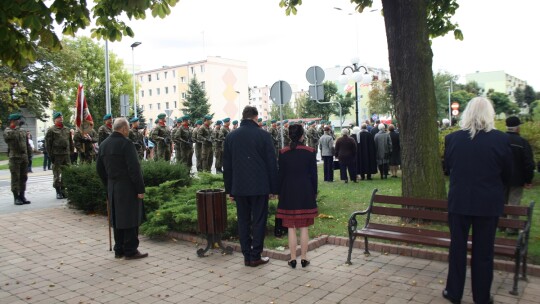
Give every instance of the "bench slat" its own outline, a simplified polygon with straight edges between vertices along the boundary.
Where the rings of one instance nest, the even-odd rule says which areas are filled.
[[[444,222],[448,222],[448,216],[446,212],[437,211],[431,210],[409,209],[397,208],[377,206],[372,206],[371,212],[374,214],[401,217],[421,219],[437,221]]]
[[[447,200],[441,200],[421,198],[402,197],[394,196],[379,195],[375,195],[373,199],[373,203],[381,203],[399,205],[404,205],[422,207],[430,208],[447,209]]]

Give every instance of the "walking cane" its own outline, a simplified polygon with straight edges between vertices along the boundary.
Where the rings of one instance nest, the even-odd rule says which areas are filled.
[[[109,251],[112,251],[112,246],[111,229],[111,219],[109,203],[108,196],[106,201],[107,205],[107,213],[108,223],[109,241]]]

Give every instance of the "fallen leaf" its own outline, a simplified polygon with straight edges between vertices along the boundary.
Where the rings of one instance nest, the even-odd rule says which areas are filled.
[[[304,286],[308,287],[311,287],[311,284],[307,284]]]
[[[321,213],[316,217],[323,219],[334,219],[334,216]]]
[[[174,238],[172,238],[173,243],[174,242],[178,242],[178,240]]]
[[[439,283],[442,284],[443,284],[443,280],[439,280]]]
[[[79,241],[80,244],[86,244],[86,241]]]
[[[165,274],[166,272],[167,271],[162,271],[162,274]]]
[[[275,250],[280,251],[284,251],[285,249],[285,247],[283,246],[279,246],[275,248]]]
[[[30,300],[31,298],[32,297],[28,296],[27,295],[26,300]]]
[[[411,285],[416,286],[417,283],[414,279],[411,283]]]
[[[54,284],[50,284],[49,287],[52,288],[56,286]]]
[[[210,273],[214,273],[214,271],[213,270],[209,270]]]

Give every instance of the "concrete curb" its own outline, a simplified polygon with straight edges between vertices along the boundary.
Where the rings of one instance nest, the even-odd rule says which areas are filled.
[[[375,242],[369,241],[369,251],[379,252],[383,254],[393,254],[397,255],[424,259],[444,262],[448,262],[448,253],[446,252],[421,248],[415,248],[409,246]],[[308,250],[311,251],[324,245],[349,246],[349,242],[348,238],[335,236],[322,235],[309,241]],[[206,245],[206,238],[196,235],[178,232],[170,232],[166,235],[170,237],[189,242]],[[494,264],[494,270],[513,273],[514,269],[514,262],[505,260],[495,259]],[[264,249],[262,255],[278,260],[287,261],[290,255],[289,251],[280,251]],[[536,277],[540,277],[540,266],[527,264],[527,274]],[[364,244],[363,240],[357,239],[354,244],[353,253],[358,254],[358,251],[364,249]],[[223,241],[223,246],[231,246],[235,252],[241,252],[240,244],[228,241]],[[301,255],[299,247],[297,250],[297,256]],[[346,256],[344,256],[342,261],[346,262]]]

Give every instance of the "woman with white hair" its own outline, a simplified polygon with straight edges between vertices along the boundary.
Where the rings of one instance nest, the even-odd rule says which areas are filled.
[[[381,177],[381,179],[387,179],[389,169],[389,165],[390,157],[392,150],[392,142],[390,136],[386,131],[386,126],[382,123],[378,124],[379,131],[374,137],[376,152],[376,158]]]
[[[472,225],[471,283],[474,303],[493,303],[490,291],[493,278],[493,263],[495,235],[499,217],[502,215],[505,201],[505,195],[512,171],[512,154],[508,135],[500,131],[494,129],[494,123],[495,113],[491,101],[483,97],[475,97],[467,104],[460,123],[461,130],[451,133],[445,137],[445,150],[444,155],[445,173],[450,175],[450,183],[448,197],[448,221],[451,238],[451,243],[449,251],[449,268],[446,287],[443,291],[443,297],[453,303],[460,303],[463,294],[466,275],[467,253],[467,244],[469,236],[469,231]]]

